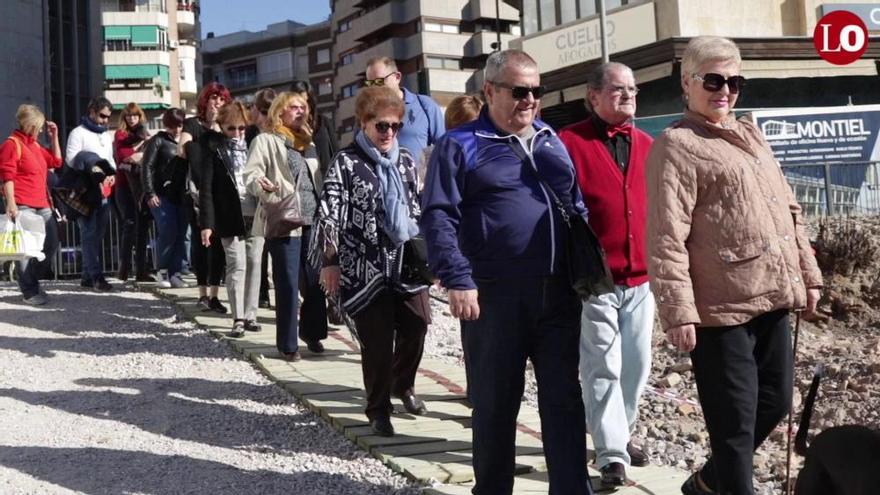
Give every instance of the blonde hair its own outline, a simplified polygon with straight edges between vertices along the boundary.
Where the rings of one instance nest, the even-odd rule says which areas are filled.
[[[18,107],[16,114],[16,118],[18,122],[20,130],[26,134],[31,135],[37,135],[44,125],[46,120],[45,116],[43,113],[37,106],[29,104],[23,104]]]
[[[287,109],[291,102],[296,102],[302,104],[305,109],[306,117],[305,122],[301,131],[311,135],[312,130],[308,123],[309,118],[309,110],[307,98],[301,93],[286,91],[278,94],[273,100],[268,112],[267,121],[267,129],[276,129],[284,125],[280,115]]]
[[[470,95],[461,95],[455,97],[449,104],[446,109],[445,116],[445,128],[448,130],[472,121],[478,117],[483,105],[483,101],[478,96]]]
[[[128,132],[132,130],[127,124],[126,117],[134,114],[140,116],[139,124],[146,125],[146,116],[144,111],[140,108],[138,104],[134,102],[130,102],[120,112],[118,123],[118,128]]]
[[[216,118],[216,122],[222,124],[222,123],[239,122],[245,125],[249,125],[248,113],[243,103],[237,100],[233,100],[220,108]]]
[[[682,57],[682,77],[689,77],[697,73],[700,67],[709,62],[733,62],[739,67],[742,63],[740,52],[736,44],[729,39],[716,36],[698,36],[690,40]]]

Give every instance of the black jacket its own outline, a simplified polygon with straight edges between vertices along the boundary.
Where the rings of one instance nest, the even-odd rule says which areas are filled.
[[[212,229],[218,237],[244,236],[246,232],[241,203],[236,185],[232,159],[225,145],[225,135],[209,130],[199,141],[199,145],[188,148],[187,153],[193,166],[200,170],[198,187],[199,191],[199,225],[204,229]]]
[[[155,195],[175,200],[180,198],[169,198],[171,190],[170,185],[181,173],[185,175],[185,163],[177,158],[177,142],[171,135],[164,131],[160,131],[145,143],[143,160],[141,168],[141,182],[143,186],[145,199]]]
[[[317,129],[313,137],[318,156],[320,169],[322,173],[326,173],[326,169],[333,160],[338,150],[338,142],[336,138],[336,133],[331,120],[326,118],[322,115],[318,115],[316,120],[318,121]]]

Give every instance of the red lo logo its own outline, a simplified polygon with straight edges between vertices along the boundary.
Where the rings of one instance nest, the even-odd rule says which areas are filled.
[[[856,15],[848,11],[839,10],[830,12],[820,20],[814,30],[813,40],[817,53],[825,60],[836,65],[846,65],[858,60],[866,51],[868,43],[868,33],[864,22]]]

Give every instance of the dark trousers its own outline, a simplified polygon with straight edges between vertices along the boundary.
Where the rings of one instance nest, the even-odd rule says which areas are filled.
[[[299,286],[302,300],[300,311],[300,325],[304,341],[308,335],[309,340],[319,340],[326,339],[328,330],[326,298],[319,282],[319,269],[312,266],[308,259],[309,246],[311,231],[310,227],[302,227]]]
[[[259,294],[259,301],[270,301],[269,293],[270,285],[269,287],[268,275],[269,271],[268,268],[269,248],[268,243],[264,243],[261,261],[261,272]]]
[[[792,353],[788,310],[779,310],[761,315],[742,325],[726,327],[702,327],[697,330],[697,345],[691,353],[699,396],[710,439],[712,456],[701,469],[700,476],[706,484],[720,494],[753,495],[753,452],[780,422],[789,410],[793,386]]]
[[[215,234],[211,237],[210,247],[205,247],[201,242],[201,228],[198,224],[197,219],[197,214],[191,210],[191,221],[190,225],[193,239],[191,243],[191,267],[193,272],[195,272],[198,286],[216,286],[220,285],[225,271],[225,254],[220,237]]]
[[[516,421],[524,388],[526,360],[532,360],[538,387],[538,398],[545,457],[547,462],[551,494],[579,495],[592,493],[587,479],[585,416],[579,380],[579,346],[581,302],[562,277],[477,281],[481,316],[476,321],[461,321],[469,398],[473,407],[473,459],[476,481],[473,493],[479,495],[511,494],[513,487]]]
[[[275,307],[276,323],[276,346],[280,352],[287,353],[298,351],[299,347],[298,339],[299,335],[298,318],[299,299],[298,295],[299,277],[299,268],[301,260],[301,237],[266,238],[272,260],[273,281],[275,288],[276,303]],[[310,336],[303,335],[304,340]]]
[[[31,298],[40,292],[40,286],[39,281],[42,275],[50,271],[59,243],[57,223],[52,210],[48,208],[41,208],[37,209],[26,206],[20,205],[19,212],[29,211],[41,217],[45,225],[45,237],[43,247],[43,252],[46,256],[43,261],[39,261],[35,258],[29,258],[15,263],[15,272],[21,292],[24,298]]]
[[[104,277],[103,273],[102,254],[103,241],[109,220],[109,203],[103,199],[100,205],[96,206],[88,216],[79,216],[77,220],[81,236],[82,270],[81,279],[86,282],[93,282]]]
[[[422,357],[427,326],[430,322],[430,311],[426,291],[413,296],[404,296],[386,289],[353,318],[361,343],[362,370],[367,398],[366,416],[372,420],[381,417],[388,417],[392,409],[390,399],[392,395],[400,396],[414,387],[415,377]]]
[[[120,272],[129,273],[131,265],[131,252],[134,247],[135,270],[137,274],[147,273],[146,254],[150,224],[152,217],[149,208],[144,204],[139,205],[128,184],[118,185],[114,190],[114,203],[121,222],[121,238],[119,248]]]

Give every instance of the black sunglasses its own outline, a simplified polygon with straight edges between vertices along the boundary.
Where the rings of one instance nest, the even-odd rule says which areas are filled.
[[[713,92],[720,91],[723,86],[727,83],[730,93],[735,94],[739,93],[741,89],[745,86],[746,78],[739,75],[729,77],[725,79],[722,75],[715,73],[707,73],[702,76],[695,74],[691,77],[702,81],[702,86],[705,90]]]
[[[384,134],[390,129],[392,130],[394,134],[398,133],[402,129],[404,125],[402,122],[391,123],[383,121],[379,121],[375,123],[375,128],[379,133]]]
[[[513,86],[499,82],[492,82],[493,85],[511,90],[513,98],[520,100],[527,98],[530,92],[536,100],[541,98],[546,91],[546,86],[541,85],[533,87],[523,86]]]
[[[240,131],[244,131],[246,130],[246,126],[242,125],[238,126],[227,126],[226,129],[229,132]]]
[[[397,72],[391,72],[385,76],[377,78],[371,79],[366,79],[362,82],[364,87],[379,86],[384,86],[387,78],[393,75],[397,74]]]
[[[111,116],[111,114],[97,113],[98,117],[102,119],[109,119]]]

